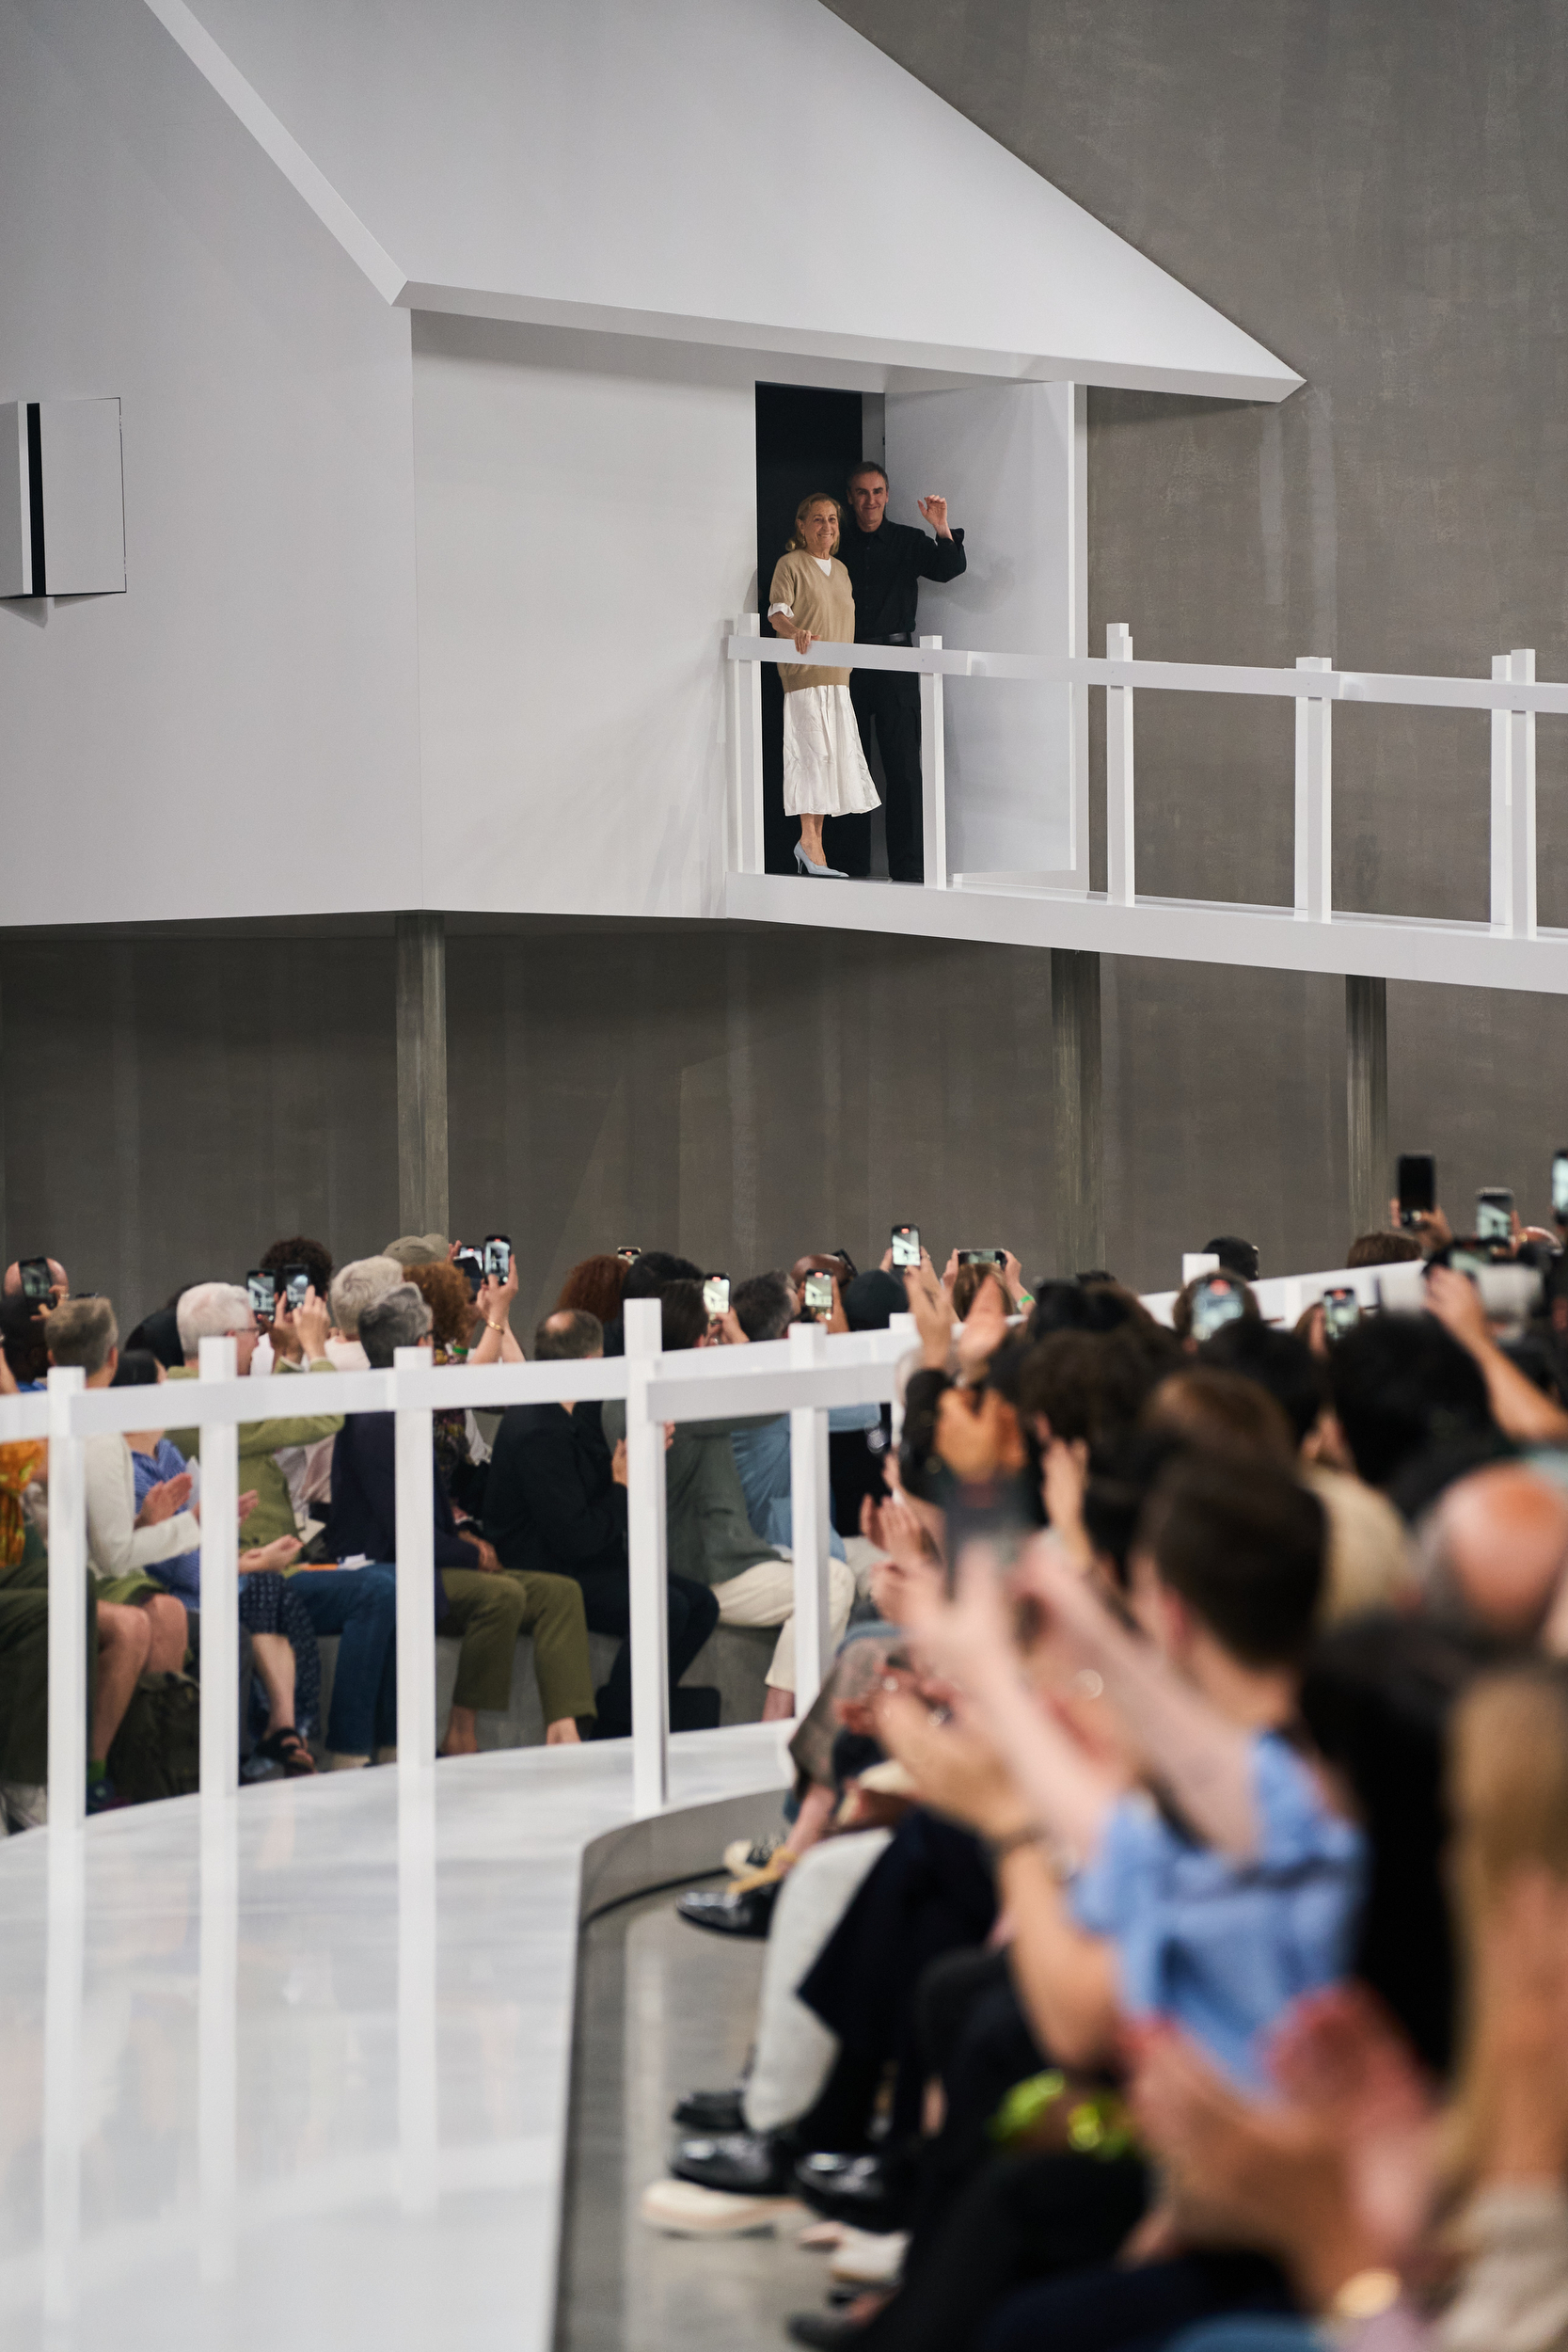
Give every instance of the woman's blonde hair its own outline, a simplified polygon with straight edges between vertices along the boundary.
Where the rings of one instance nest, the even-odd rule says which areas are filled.
[[[830,555],[837,554],[842,531],[843,512],[840,502],[834,495],[827,492],[815,492],[807,495],[800,502],[796,513],[794,529],[786,544],[785,552],[804,550],[806,543],[800,532],[806,516],[810,510],[819,504],[827,504],[832,508],[835,518],[835,529]]]
[[[1449,2124],[1447,2153],[1452,2171],[1461,2178],[1472,2174],[1493,2137],[1484,1987],[1480,1980],[1487,1926],[1510,1883],[1531,1868],[1568,1883],[1568,1672],[1543,1660],[1484,1677],[1466,1692],[1454,1709],[1449,1740],[1449,1800],[1453,1830],[1449,1865],[1466,2010],[1459,2089]]]

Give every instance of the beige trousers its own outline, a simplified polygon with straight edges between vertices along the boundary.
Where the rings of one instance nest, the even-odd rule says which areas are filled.
[[[795,1691],[794,1611],[794,1571],[791,1560],[782,1558],[764,1562],[715,1586],[721,1624],[749,1628],[782,1628],[766,1680],[769,1687]],[[844,1563],[830,1558],[830,1607],[831,1637],[833,1647],[842,1640],[856,1596],[855,1575]]]

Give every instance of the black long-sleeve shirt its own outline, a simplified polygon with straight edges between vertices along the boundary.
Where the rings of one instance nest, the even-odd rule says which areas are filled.
[[[326,1534],[334,1558],[364,1557],[374,1563],[396,1565],[395,1415],[386,1412],[349,1416],[335,1440],[332,1466],[332,1503]],[[474,1568],[480,1565],[476,1549],[459,1537],[437,1465],[434,1480],[434,1553],[436,1567]],[[436,1580],[436,1618],[438,1626],[446,1613],[439,1576]]]
[[[851,515],[846,515],[837,552],[849,575],[856,606],[856,643],[912,644],[916,630],[918,585],[922,579],[945,582],[966,570],[962,530],[954,530],[951,539],[938,539],[918,529],[884,519],[876,532],[863,532]]]
[[[517,1569],[571,1575],[606,1567],[626,1567],[626,1493],[613,1480],[610,1455],[595,1419],[580,1406],[572,1414],[558,1404],[515,1406],[504,1412],[494,1444],[485,1494],[485,1533],[505,1565]]]

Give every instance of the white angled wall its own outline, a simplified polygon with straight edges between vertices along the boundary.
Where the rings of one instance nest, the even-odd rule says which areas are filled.
[[[952,646],[1011,653],[1080,653],[1086,618],[1081,437],[1074,434],[1075,392],[1071,384],[1022,384],[886,396],[886,441],[891,516],[922,528],[916,499],[931,491],[947,495],[950,523],[964,528],[967,571],[952,583],[921,585],[919,628]],[[1071,858],[1071,690],[1031,683],[950,680],[944,691],[949,871],[1061,872]]]
[[[416,905],[420,898],[409,318],[385,304],[138,0],[0,0],[0,398],[122,400],[127,592],[55,607],[0,603],[0,796],[5,817],[0,923],[237,915]]]
[[[425,903],[452,909],[689,915],[722,912],[723,784],[721,624],[752,604],[755,568],[755,409],[752,367],[688,347],[417,315],[414,363]]]

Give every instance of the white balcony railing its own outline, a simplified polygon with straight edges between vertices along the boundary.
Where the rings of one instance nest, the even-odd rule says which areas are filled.
[[[921,678],[926,885],[948,887],[942,694],[946,679],[1026,680],[1105,690],[1107,701],[1105,801],[1108,904],[1132,906],[1137,897],[1133,694],[1139,691],[1274,697],[1296,704],[1294,913],[1302,920],[1325,924],[1333,920],[1333,707],[1339,702],[1490,712],[1490,929],[1514,940],[1537,936],[1535,722],[1539,714],[1568,715],[1568,684],[1536,681],[1533,650],[1493,656],[1489,679],[1337,671],[1320,657],[1301,657],[1293,669],[1136,660],[1126,625],[1108,625],[1106,657],[1027,656],[944,648],[939,636],[922,637],[915,648],[818,643],[802,658],[789,641],[761,634],[759,617],[746,614],[728,628],[722,645],[732,676],[729,723],[732,857],[736,872],[764,871],[761,664],[780,661],[914,673]],[[990,886],[1068,885],[1069,877],[959,876]],[[1086,847],[1078,844],[1076,894],[1087,891]]]

